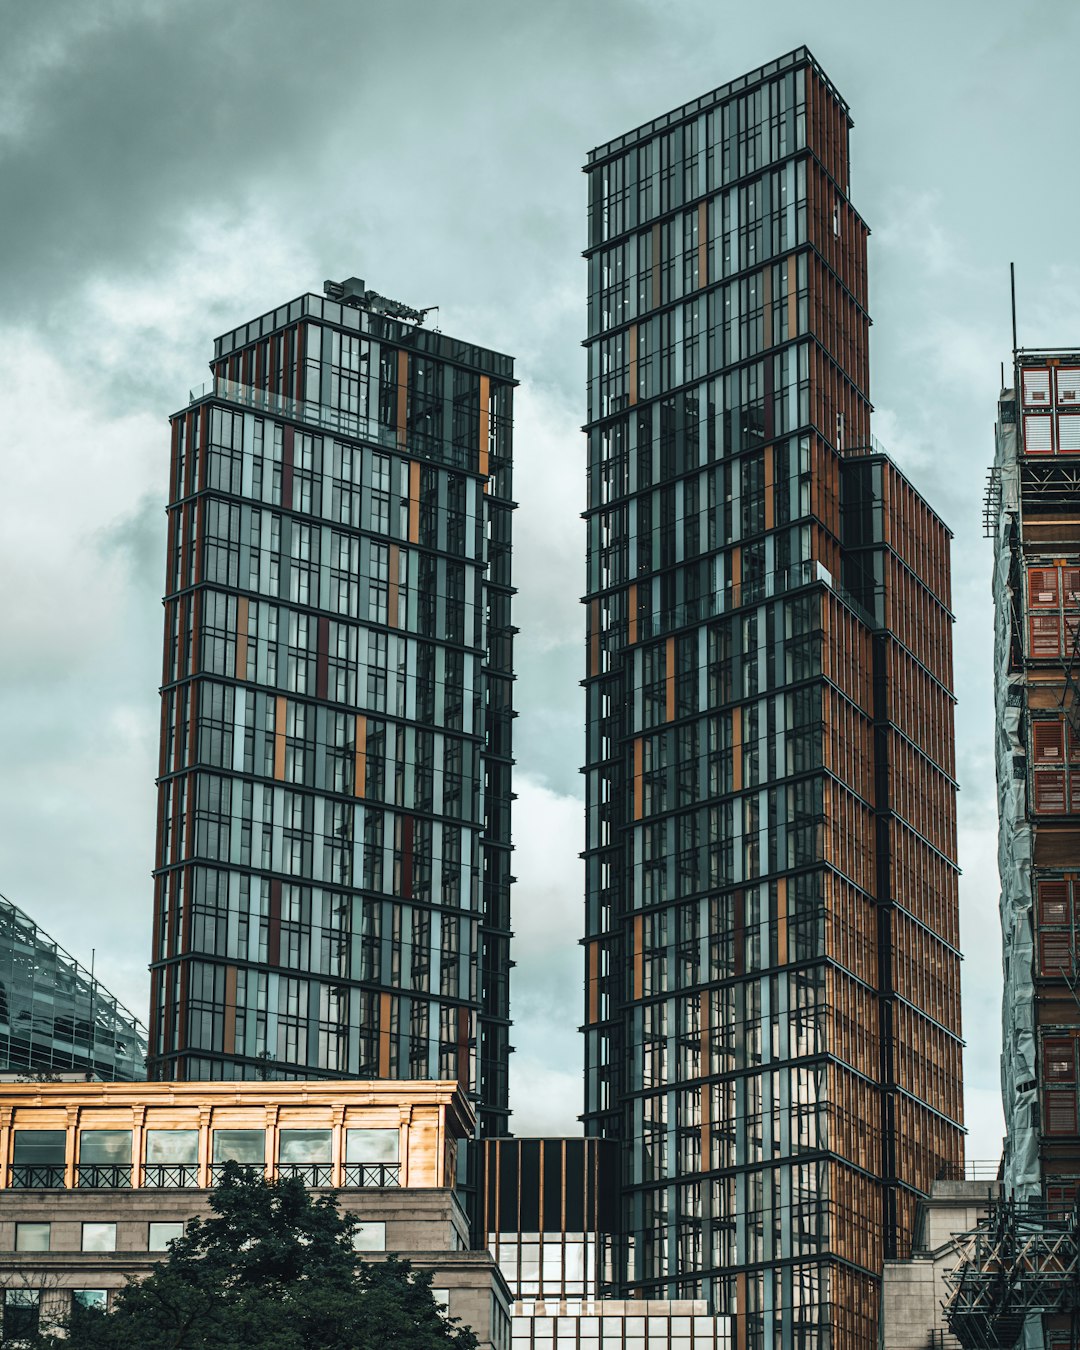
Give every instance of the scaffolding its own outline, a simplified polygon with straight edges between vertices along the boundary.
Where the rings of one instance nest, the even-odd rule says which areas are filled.
[[[942,1308],[950,1330],[964,1350],[1012,1350],[1020,1341],[1028,1317],[1067,1317],[1069,1350],[1080,1349],[1080,1207],[1067,1208],[1040,1201],[1019,1202],[1012,1197],[992,1203],[987,1216],[977,1227],[957,1240],[962,1255],[959,1264],[944,1276],[948,1293]]]

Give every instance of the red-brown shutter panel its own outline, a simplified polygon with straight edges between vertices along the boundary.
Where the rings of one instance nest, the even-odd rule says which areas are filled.
[[[1066,786],[1064,770],[1036,769],[1034,773],[1034,811],[1040,814],[1063,814],[1066,810]]]

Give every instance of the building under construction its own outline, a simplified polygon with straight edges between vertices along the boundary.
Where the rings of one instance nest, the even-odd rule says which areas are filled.
[[[967,1260],[954,1274],[946,1312],[954,1333],[964,1346],[1078,1346],[1080,1233],[1075,1205],[1080,1187],[1080,996],[1076,930],[1080,895],[1080,352],[1018,351],[1013,388],[1002,390],[996,433],[996,457],[987,491],[986,526],[994,544],[996,754],[1004,975],[1002,1081],[1007,1134],[1003,1170],[1003,1199],[968,1241]]]

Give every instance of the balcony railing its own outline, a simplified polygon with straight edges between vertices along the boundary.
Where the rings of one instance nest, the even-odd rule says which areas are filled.
[[[278,1163],[277,1168],[277,1174],[279,1178],[299,1178],[307,1187],[328,1187],[332,1185],[333,1179],[333,1165],[329,1163]]]
[[[348,1188],[400,1188],[400,1164],[360,1164],[346,1164],[344,1171],[344,1186]]]
[[[215,1185],[222,1180],[226,1167],[232,1166],[238,1168],[243,1173],[263,1176],[265,1172],[264,1164],[258,1163],[221,1162],[210,1165],[210,1185]]]
[[[192,1163],[143,1164],[139,1178],[134,1178],[131,1164],[80,1164],[76,1169],[76,1184],[83,1189],[128,1189],[135,1185],[150,1189],[194,1189],[200,1186],[199,1165]],[[344,1165],[343,1186],[350,1189],[371,1188],[399,1188],[401,1184],[401,1163],[354,1163]],[[9,1169],[9,1187],[13,1189],[64,1189],[66,1170],[64,1164],[14,1164]],[[330,1163],[278,1163],[275,1170],[278,1177],[298,1177],[307,1187],[324,1188],[333,1186],[334,1166]],[[210,1186],[219,1183],[228,1164],[216,1163],[210,1166]],[[263,1164],[235,1164],[243,1171],[263,1176]]]
[[[1000,1159],[967,1159],[962,1163],[952,1163],[944,1164],[939,1168],[936,1179],[947,1181],[994,1181],[999,1179],[1001,1166]]]
[[[65,1164],[15,1164],[10,1168],[9,1187],[23,1189],[59,1189],[65,1187]]]
[[[132,1169],[130,1164],[80,1164],[77,1169],[78,1187],[83,1188],[118,1189],[131,1187]]]
[[[144,1164],[142,1186],[149,1188],[181,1189],[199,1187],[199,1169],[197,1164],[175,1163],[171,1164]]]

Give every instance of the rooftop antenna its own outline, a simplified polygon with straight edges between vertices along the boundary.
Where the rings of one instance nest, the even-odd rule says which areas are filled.
[[[1015,286],[1015,264],[1010,261],[1011,316],[1012,322],[1012,342],[1014,361],[1014,365],[1017,351],[1016,287]]]

